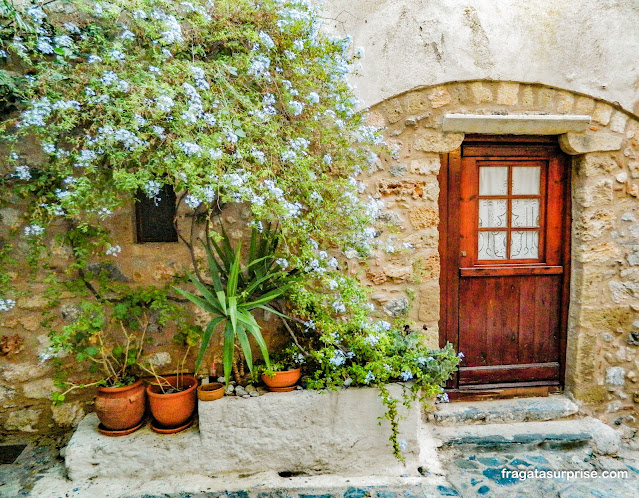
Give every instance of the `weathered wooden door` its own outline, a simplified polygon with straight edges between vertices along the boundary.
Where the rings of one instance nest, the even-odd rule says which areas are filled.
[[[569,182],[567,162],[555,142],[547,138],[505,138],[467,137],[461,149],[442,157],[440,208],[442,213],[440,237],[442,303],[440,329],[441,342],[451,341],[465,356],[458,373],[457,387],[465,387],[558,385],[563,382],[569,275]]]

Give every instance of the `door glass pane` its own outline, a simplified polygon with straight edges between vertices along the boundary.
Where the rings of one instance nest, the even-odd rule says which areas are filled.
[[[540,191],[540,167],[512,167],[512,195],[539,195]]]
[[[478,260],[493,260],[506,259],[506,251],[507,231],[495,231],[489,232],[483,231],[478,233]]]
[[[508,167],[479,167],[479,195],[507,195]]]
[[[479,227],[488,228],[506,227],[507,213],[507,199],[481,199],[479,202]]]
[[[510,259],[539,259],[539,231],[513,231],[511,234],[511,254]]]
[[[539,199],[512,199],[512,227],[539,227]]]

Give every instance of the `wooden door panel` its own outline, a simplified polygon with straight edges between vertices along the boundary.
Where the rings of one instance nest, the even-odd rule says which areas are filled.
[[[460,307],[459,314],[459,349],[465,353],[464,363],[465,367],[557,362],[559,358],[558,340],[560,331],[561,275],[522,276],[472,278],[461,278],[459,288]]]

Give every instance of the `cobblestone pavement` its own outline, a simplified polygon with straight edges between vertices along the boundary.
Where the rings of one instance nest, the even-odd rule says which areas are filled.
[[[22,445],[27,445],[14,462],[0,464],[0,497],[42,496],[41,492],[32,490],[38,481],[59,484],[60,491],[53,490],[47,496],[73,497],[190,498],[218,497],[225,498],[414,498],[437,496],[485,497],[558,497],[562,498],[595,497],[600,498],[639,497],[639,452],[624,448],[616,458],[593,455],[588,447],[510,447],[506,449],[473,447],[442,450],[439,455],[447,475],[437,483],[427,479],[414,478],[401,485],[389,481],[386,485],[377,478],[367,483],[361,479],[345,480],[342,485],[321,487],[298,486],[301,478],[283,480],[289,483],[265,490],[256,485],[240,491],[218,492],[184,492],[148,493],[132,491],[139,488],[134,483],[113,492],[94,483],[72,483],[64,479],[64,469],[60,451],[66,442],[66,438],[13,436],[2,438],[1,445],[6,448],[13,444],[17,453]],[[627,471],[627,477],[603,479],[570,478],[566,476],[557,478],[520,479],[506,474],[503,469],[511,471],[596,471],[600,474],[606,471]],[[6,450],[4,456],[8,460],[12,458]],[[0,450],[0,462],[4,454]],[[238,480],[233,483],[237,489]]]
[[[566,498],[589,497],[609,498],[618,497],[639,497],[639,452],[622,449],[616,458],[593,455],[589,447],[573,448],[560,447],[554,448],[514,448],[510,447],[503,450],[494,448],[462,450],[452,449],[439,452],[443,467],[448,471],[447,478],[451,486],[445,495],[468,497],[555,497]],[[616,477],[594,479],[568,475],[568,471],[596,472],[599,477],[605,472],[609,472]],[[521,479],[506,471],[526,472],[526,479]],[[557,477],[547,478],[548,474],[555,471],[567,471]],[[527,478],[535,475],[535,469],[538,477]]]

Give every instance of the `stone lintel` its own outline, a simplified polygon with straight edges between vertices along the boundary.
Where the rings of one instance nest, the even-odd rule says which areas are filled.
[[[443,119],[443,131],[448,132],[494,134],[515,135],[557,135],[572,132],[578,132],[586,130],[590,123],[592,117],[588,115],[484,115],[462,114],[446,114]]]

